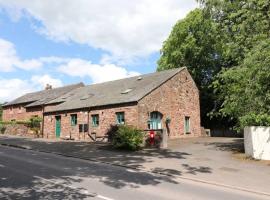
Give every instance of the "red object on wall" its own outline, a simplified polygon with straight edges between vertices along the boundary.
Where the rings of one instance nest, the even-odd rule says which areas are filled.
[[[150,144],[153,145],[154,145],[154,134],[155,134],[153,130],[151,130],[150,133]]]
[[[154,131],[152,129],[150,132],[150,138],[154,138]]]

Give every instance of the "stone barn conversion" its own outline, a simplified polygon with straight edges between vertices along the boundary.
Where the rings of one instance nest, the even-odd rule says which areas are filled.
[[[78,84],[70,85],[62,87],[57,88],[53,88],[49,85],[46,86],[45,90],[26,94],[14,100],[3,105],[3,121],[15,121],[26,120],[32,117],[37,116],[42,117],[43,115],[44,107],[50,105],[50,101],[73,90],[74,89],[84,86],[83,82]]]
[[[88,138],[88,134],[93,135],[101,136],[105,135],[112,125],[119,124],[126,124],[135,126],[141,129],[157,129],[166,128],[171,138],[175,137],[198,136],[201,134],[200,119],[199,92],[194,82],[186,68],[180,68],[133,77],[129,78],[81,87],[49,102],[56,106],[51,106],[45,107],[44,120],[44,136],[49,138],[62,137],[69,137],[77,139],[84,139]]]
[[[104,136],[113,125],[122,124],[133,125],[143,130],[150,129],[166,129],[170,138],[201,136],[200,117],[199,92],[191,76],[186,68],[179,68],[170,70],[117,80],[75,88],[64,94],[58,96],[43,104],[43,137],[50,138],[69,138],[83,140],[89,140],[91,138]],[[8,112],[7,105],[11,105],[12,102],[5,106],[5,112]],[[5,119],[12,119],[11,116]]]

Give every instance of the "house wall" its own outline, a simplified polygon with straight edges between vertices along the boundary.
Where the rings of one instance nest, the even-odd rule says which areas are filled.
[[[173,77],[165,83],[153,91],[138,102],[138,120],[139,128],[143,129],[147,129],[148,127],[147,121],[150,119],[150,112],[157,111],[163,114],[162,123],[164,129],[166,125],[165,121],[167,117],[171,119],[171,121],[166,129],[167,129],[170,138],[183,137],[197,136],[201,135],[200,122],[200,113],[199,96],[199,92],[192,78],[186,69],[180,72]],[[184,128],[185,116],[190,117],[190,124],[191,134],[185,134]]]
[[[88,111],[86,110],[76,110],[78,111],[66,112],[61,112],[49,114],[45,114],[44,117],[44,132],[43,136],[46,138],[56,138],[55,133],[55,125],[56,121],[55,117],[57,116],[61,116],[61,131],[60,138],[67,138],[71,136],[72,138],[77,139],[82,139],[86,136],[83,134],[79,134],[79,124],[87,124],[88,118]],[[77,114],[77,125],[75,126],[71,126],[71,114]]]
[[[116,112],[124,112],[125,116],[126,124],[131,125],[138,126],[137,109],[137,105],[133,104],[124,104],[116,106],[108,106],[104,107],[94,108],[89,111],[89,109],[85,109],[73,111],[60,112],[54,113],[46,113],[44,117],[44,137],[51,138],[55,138],[55,122],[56,124],[55,116],[61,116],[61,133],[60,138],[66,138],[71,136],[73,139],[80,140],[91,140],[87,135],[83,133],[79,133],[79,124],[89,124],[89,133],[96,133],[97,136],[103,136],[107,133],[111,126],[116,124]],[[99,114],[99,127],[92,127],[92,120],[91,115]],[[71,126],[71,114],[77,114],[77,126]]]
[[[138,126],[138,112],[137,105],[135,104],[129,104],[127,105],[118,105],[111,107],[107,107],[91,109],[90,114],[90,133],[94,132],[99,136],[105,135],[111,127],[111,125],[115,125],[116,123],[116,112],[124,112],[125,114],[125,124],[134,126]],[[95,115],[93,114],[98,114],[99,116],[99,126],[97,127],[93,127],[92,124],[92,119],[91,115]]]
[[[24,108],[25,104],[19,104],[21,105],[16,105],[5,107],[3,109],[3,121],[9,121],[14,120],[18,121],[22,120],[26,120],[34,116],[38,116],[42,117],[42,107],[27,108],[26,110],[25,106]]]

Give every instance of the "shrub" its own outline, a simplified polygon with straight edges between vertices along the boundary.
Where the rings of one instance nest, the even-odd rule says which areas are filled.
[[[0,133],[3,134],[4,134],[5,130],[6,130],[6,126],[4,124],[0,123]]]
[[[113,147],[119,149],[131,150],[134,151],[140,149],[142,146],[144,138],[144,133],[140,130],[132,126],[120,125],[117,130],[113,136],[112,141]]]
[[[240,118],[240,127],[244,128],[246,126],[270,126],[270,115],[266,114],[258,114],[252,113],[248,115],[246,115]]]
[[[40,128],[40,124],[42,120],[42,118],[38,117],[31,117],[28,123],[31,129],[32,128]]]
[[[117,133],[119,126],[117,125],[111,125],[110,128],[107,133],[109,143],[110,142],[114,141],[113,140],[113,139]]]

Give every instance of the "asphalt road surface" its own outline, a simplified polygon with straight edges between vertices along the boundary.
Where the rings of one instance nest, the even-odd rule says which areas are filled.
[[[221,187],[178,178],[131,170],[123,167],[114,166],[73,158],[66,157],[53,154],[37,152],[33,151],[0,146],[0,199],[79,199],[102,200],[159,200],[163,199],[170,200],[170,199],[181,200],[189,199],[196,200],[212,200],[229,200],[249,200],[270,199],[270,197]]]

